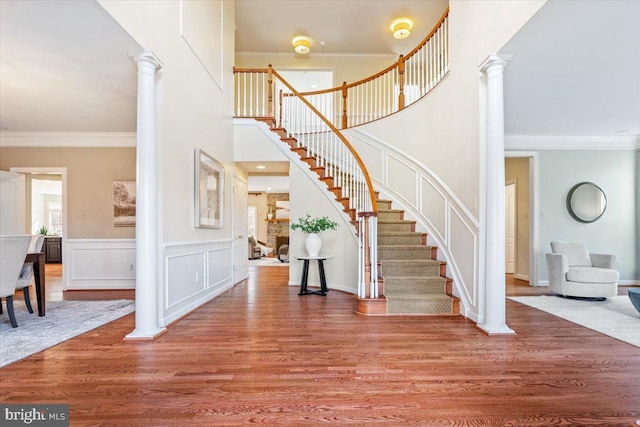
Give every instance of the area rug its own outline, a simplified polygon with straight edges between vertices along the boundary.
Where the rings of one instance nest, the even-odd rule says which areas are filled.
[[[527,297],[509,297],[509,299],[546,312],[577,324],[636,346],[640,348],[640,315],[633,306],[628,296],[620,296],[612,297],[600,302],[568,299],[555,296],[529,296]]]
[[[289,264],[285,262],[281,262],[278,258],[263,257],[263,258],[252,260],[248,260],[248,266],[289,266]]]
[[[47,302],[46,317],[40,317],[35,313],[30,315],[21,301],[16,301],[14,305],[18,327],[12,329],[6,310],[0,316],[0,367],[4,366],[96,328],[133,312],[136,304],[131,300],[111,300],[109,301],[61,301]]]

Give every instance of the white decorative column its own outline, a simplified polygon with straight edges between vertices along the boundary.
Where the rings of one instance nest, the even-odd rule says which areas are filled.
[[[158,58],[151,52],[146,51],[135,58],[138,70],[137,115],[137,154],[136,165],[137,169],[136,188],[136,275],[135,302],[135,328],[125,339],[152,339],[163,332],[165,328],[158,326],[158,268],[158,222],[157,149],[156,131],[157,123],[155,78],[156,72],[162,65]]]
[[[514,334],[513,330],[506,325],[506,286],[505,277],[506,273],[505,262],[506,253],[505,248],[505,202],[504,123],[503,73],[507,62],[496,55],[490,55],[482,65],[481,70],[486,73],[487,81],[487,137],[486,160],[486,201],[485,258],[485,321],[477,326],[489,334]]]

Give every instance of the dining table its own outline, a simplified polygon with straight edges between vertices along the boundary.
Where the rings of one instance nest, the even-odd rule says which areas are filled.
[[[46,294],[45,271],[45,256],[44,251],[40,253],[27,253],[25,260],[25,263],[33,263],[33,270],[36,293],[38,310],[38,315],[44,318],[46,309],[46,300],[45,296]]]

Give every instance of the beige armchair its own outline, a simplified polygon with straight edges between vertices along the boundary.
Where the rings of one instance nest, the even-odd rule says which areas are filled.
[[[545,255],[549,279],[549,287],[552,292],[565,297],[603,299],[617,295],[619,274],[615,268],[616,262],[615,255],[589,253],[585,244],[581,242],[565,242],[553,241],[551,245],[552,252]]]
[[[13,305],[13,298],[16,288],[16,283],[25,260],[32,236],[26,235],[20,236],[0,236],[0,299],[5,297],[8,316],[13,329],[18,326],[15,317]]]

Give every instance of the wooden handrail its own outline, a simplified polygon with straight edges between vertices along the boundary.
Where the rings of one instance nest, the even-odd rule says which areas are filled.
[[[409,58],[418,52],[435,34],[442,25],[445,20],[448,16],[449,12],[448,6],[447,8],[439,20],[428,35],[424,38],[422,42],[415,47],[412,51],[405,55],[405,60]]]
[[[376,79],[385,74],[400,66],[400,63],[405,61],[421,49],[434,35],[442,25],[444,21],[448,16],[449,12],[449,8],[447,8],[436,24],[427,36],[409,53],[405,55],[401,55],[397,61],[381,71],[380,71],[375,74],[355,82],[346,84],[347,89],[349,89]],[[304,96],[319,95],[339,91],[343,89],[343,85],[340,86],[322,90],[306,92],[300,92],[300,95]]]
[[[307,97],[313,106],[329,102],[333,111],[331,118],[331,123],[344,129],[377,120],[401,110],[420,99],[432,90],[448,73],[448,24],[449,8],[447,8],[432,29],[422,41],[406,55],[400,55],[397,61],[377,73],[352,83],[343,82],[340,86],[327,89],[305,92],[283,93],[282,97]],[[234,73],[242,74],[241,79],[251,82],[251,74],[262,74],[263,84],[268,87],[266,99],[262,99],[263,111],[270,116],[280,107],[273,98],[272,68],[256,68],[242,69],[234,67]],[[246,93],[246,88],[239,88],[239,93]],[[368,94],[372,97],[368,100],[361,99]]]
[[[352,155],[358,164],[364,176],[371,201],[372,211],[377,214],[378,210],[377,206],[377,202],[374,189],[371,178],[366,167],[357,152],[342,133],[321,113],[294,88],[276,71],[272,69],[272,65],[270,63],[269,68],[274,76],[275,76],[312,111],[335,133]]]

